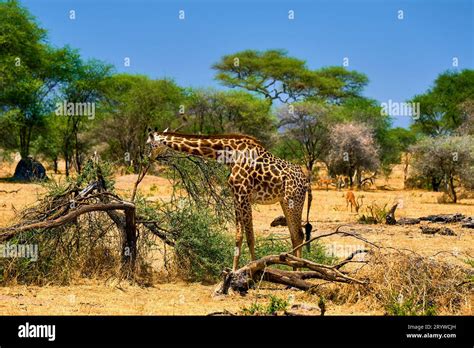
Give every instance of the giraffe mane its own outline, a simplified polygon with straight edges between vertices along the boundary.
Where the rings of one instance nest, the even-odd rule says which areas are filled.
[[[254,137],[247,135],[235,133],[222,134],[206,135],[187,134],[183,133],[173,132],[159,132],[156,134],[165,135],[175,136],[182,137],[188,139],[233,139],[237,140],[244,139],[250,140],[262,147],[265,147],[261,141]]]

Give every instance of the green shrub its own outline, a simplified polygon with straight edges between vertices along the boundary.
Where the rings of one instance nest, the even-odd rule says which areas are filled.
[[[270,294],[269,301],[266,305],[262,305],[257,303],[253,303],[250,307],[246,307],[242,308],[241,313],[244,315],[275,315],[279,312],[283,312],[287,310],[289,306],[289,304],[287,300],[278,297]]]
[[[290,241],[286,239],[276,238],[272,235],[265,238],[257,238],[255,247],[256,253],[256,257],[259,258],[269,255],[276,255],[291,251],[293,247]],[[336,258],[327,254],[324,245],[317,243],[311,244],[311,250],[309,251],[303,246],[302,257],[317,263],[326,264],[333,264]],[[249,258],[247,248],[243,253],[244,261],[248,262]],[[280,266],[284,268],[288,266]]]
[[[384,223],[389,212],[388,205],[388,204],[381,206],[375,203],[371,203],[373,204],[369,205],[365,208],[366,214],[362,214],[358,219],[358,223],[373,224]]]
[[[431,304],[417,303],[414,298],[409,298],[405,300],[401,300],[394,296],[393,296],[392,300],[387,304],[385,308],[388,315],[399,316],[432,316],[436,315],[436,309],[435,305]]]
[[[464,261],[464,262],[474,268],[474,259],[467,259],[465,260]]]
[[[176,233],[175,247],[174,250],[179,270],[186,279],[193,281],[214,281],[218,279],[224,268],[232,265],[234,246],[234,242],[232,237],[226,233],[226,229],[221,220],[214,216],[210,210],[206,208],[199,208],[195,205],[185,203],[186,205],[177,210],[170,211],[168,224]]]

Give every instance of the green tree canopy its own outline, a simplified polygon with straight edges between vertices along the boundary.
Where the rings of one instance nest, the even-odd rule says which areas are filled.
[[[213,90],[193,89],[189,93],[185,115],[187,123],[185,129],[194,133],[214,134],[221,133],[239,133],[251,135],[258,138],[263,142],[269,144],[271,135],[276,129],[275,124],[276,122],[271,112],[271,107],[269,102],[245,91],[217,91]]]
[[[0,102],[1,108],[0,123],[10,126],[10,131],[17,134],[18,141],[10,142],[6,145],[18,145],[22,158],[26,158],[29,154],[31,141],[37,136],[37,131],[42,125],[44,116],[50,113],[54,108],[54,102],[63,84],[68,83],[80,62],[80,57],[78,52],[68,47],[56,49],[47,44],[45,31],[39,27],[33,17],[15,1],[0,2]]]
[[[147,136],[147,127],[154,126],[162,130],[168,128],[172,129],[179,127],[182,121],[180,114],[180,108],[184,108],[185,95],[184,90],[171,80],[165,79],[150,80],[147,76],[123,74],[118,74],[109,79],[105,93],[107,103],[103,103],[94,133],[96,142],[102,142],[108,145],[108,154],[111,159],[123,162],[128,158],[136,164],[143,153]]]
[[[226,86],[233,88],[238,87],[257,93],[272,101],[277,100],[284,103],[299,101],[309,98],[314,99],[320,99],[337,103],[348,97],[357,96],[368,81],[365,75],[347,70],[341,67],[328,67],[318,70],[312,70],[308,68],[305,61],[289,56],[285,50],[269,50],[265,51],[245,50],[231,55],[226,55],[217,63],[212,66],[217,72],[216,78]]]
[[[414,118],[412,127],[416,132],[432,136],[447,134],[452,134],[463,122],[463,112],[462,105],[467,101],[474,100],[474,70],[465,69],[459,72],[453,71],[448,71],[439,75],[435,81],[433,87],[429,89],[426,93],[415,96],[411,101],[420,105],[420,115]]]

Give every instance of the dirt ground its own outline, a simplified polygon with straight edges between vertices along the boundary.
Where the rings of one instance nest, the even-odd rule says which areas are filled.
[[[62,315],[123,315],[127,314],[148,315],[189,315],[206,314],[227,310],[234,313],[256,302],[266,302],[265,298],[271,294],[288,299],[292,302],[316,306],[319,297],[296,290],[287,290],[276,285],[266,284],[258,290],[251,290],[245,298],[235,293],[225,297],[212,297],[215,285],[178,282],[156,284],[152,287],[143,288],[125,283],[120,284],[94,280],[82,280],[70,286],[46,286],[42,287],[17,285],[8,287],[0,287],[0,314],[33,315],[57,314]],[[422,255],[430,256],[442,252],[438,257],[456,263],[462,263],[463,259],[474,257],[474,230],[463,228],[458,224],[449,224],[457,236],[427,235],[421,234],[419,226],[356,225],[357,214],[347,209],[344,197],[345,191],[317,189],[316,184],[313,190],[313,202],[310,219],[315,227],[314,234],[327,232],[342,224],[346,224],[370,241],[384,245],[413,250]],[[462,199],[458,204],[439,204],[436,199],[442,194],[417,190],[404,191],[401,168],[396,167],[389,179],[377,179],[376,186],[386,185],[389,190],[375,190],[356,192],[356,196],[363,196],[364,206],[375,202],[379,205],[398,203],[397,217],[416,217],[440,213],[460,213],[474,217],[474,199]],[[0,180],[0,226],[7,226],[14,221],[15,211],[34,203],[46,189],[40,185],[16,183]],[[279,204],[265,206],[255,206],[254,211],[254,228],[258,237],[270,234],[289,235],[286,227],[270,227],[271,220],[282,214]],[[167,199],[171,191],[171,185],[167,179],[154,176],[146,176],[140,187],[141,192],[150,200]],[[327,308],[327,315],[355,314],[362,315],[383,314],[383,309],[361,303],[353,305],[336,305],[331,303]],[[324,239],[325,247],[336,254],[357,249],[362,243],[349,238],[336,236]],[[133,174],[115,178],[118,193],[125,196],[131,191],[136,178]],[[10,177],[13,172],[13,166],[3,162],[0,166],[0,178]],[[20,191],[7,193],[3,191]]]

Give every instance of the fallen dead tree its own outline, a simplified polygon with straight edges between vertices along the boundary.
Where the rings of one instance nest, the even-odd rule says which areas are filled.
[[[255,296],[259,297],[259,290],[269,288],[262,281],[281,284],[308,292],[333,303],[360,304],[371,310],[388,315],[411,315],[466,314],[470,313],[472,292],[474,288],[474,270],[461,262],[453,262],[445,258],[447,257],[462,261],[472,257],[466,253],[460,254],[447,251],[439,251],[432,255],[421,255],[412,250],[376,245],[362,238],[358,234],[341,231],[341,225],[336,231],[319,235],[315,239],[322,238],[336,234],[356,238],[365,242],[368,249],[358,250],[345,259],[334,265],[321,264],[294,257],[290,252],[277,255],[265,256],[246,265],[234,272],[226,269],[223,281],[216,290],[217,295],[226,294],[230,291],[236,291],[243,295],[250,289],[255,289]],[[277,267],[281,265],[302,268],[298,271],[282,270]],[[358,253],[365,253],[364,261],[354,260]],[[363,263],[358,267],[355,262]],[[351,267],[344,266],[353,263]]]
[[[263,280],[296,288],[306,291],[310,290],[315,285],[307,280],[312,279],[320,279],[332,282],[365,285],[366,281],[355,278],[350,275],[350,272],[343,269],[345,265],[355,262],[360,263],[365,261],[353,260],[356,255],[369,252],[369,249],[362,249],[354,252],[342,261],[334,265],[327,265],[318,263],[292,255],[295,249],[286,253],[282,253],[278,255],[269,255],[251,262],[234,272],[229,269],[224,270],[223,274],[224,278],[222,282],[216,291],[217,294],[227,294],[230,289],[243,293],[254,287],[255,284]],[[301,247],[316,240],[333,235],[338,234],[355,238],[377,247],[376,245],[355,234],[349,232],[339,231],[343,226],[339,226],[335,231],[317,236],[302,244]],[[289,271],[271,267],[274,265],[282,265],[291,267],[295,269],[308,269],[303,271]]]
[[[115,193],[112,170],[109,164],[95,160],[91,160],[86,163],[82,174],[73,179],[62,183],[53,181],[46,183],[47,193],[33,205],[17,213],[16,223],[10,226],[0,228],[0,242],[41,245],[44,264],[49,257],[62,261],[53,267],[61,267],[65,270],[73,269],[80,271],[87,268],[78,267],[77,262],[86,263],[93,259],[100,263],[102,257],[116,260],[121,270],[120,274],[127,277],[135,272],[142,273],[150,262],[149,255],[150,248],[155,246],[162,247],[157,238],[166,245],[183,249],[183,232],[177,224],[170,223],[182,206],[183,200],[173,193],[171,202],[163,205],[148,204],[138,192],[138,186],[143,179],[149,167],[149,163],[145,162],[140,171],[128,201]],[[220,188],[220,181],[211,177],[211,171],[205,163],[169,158],[173,165],[172,175],[176,175],[176,184],[172,187],[184,187],[183,193],[187,193],[186,203],[195,200],[197,205],[205,201],[209,204],[219,206],[223,214],[227,212],[224,199],[218,195]],[[5,260],[0,267],[8,267],[12,280],[21,270],[21,261]],[[42,274],[44,266],[28,267],[37,271],[28,274]],[[194,180],[190,173],[198,175],[198,180]],[[193,244],[190,251],[195,252]],[[69,267],[62,267],[66,262]],[[99,258],[93,255],[98,252]],[[139,251],[141,255],[137,263]],[[201,180],[207,184],[201,185]]]
[[[135,261],[136,255],[136,241],[137,237],[135,204],[125,201],[113,193],[107,192],[100,180],[91,183],[81,191],[76,187],[72,186],[52,201],[46,199],[36,207],[28,209],[23,212],[20,223],[4,228],[0,228],[0,241],[4,242],[10,240],[16,235],[25,232],[35,230],[44,230],[58,228],[76,222],[80,216],[95,212],[105,212],[109,214],[118,227],[123,233],[123,245],[122,252],[123,262],[132,267]],[[116,210],[124,211],[124,214],[119,215]]]

